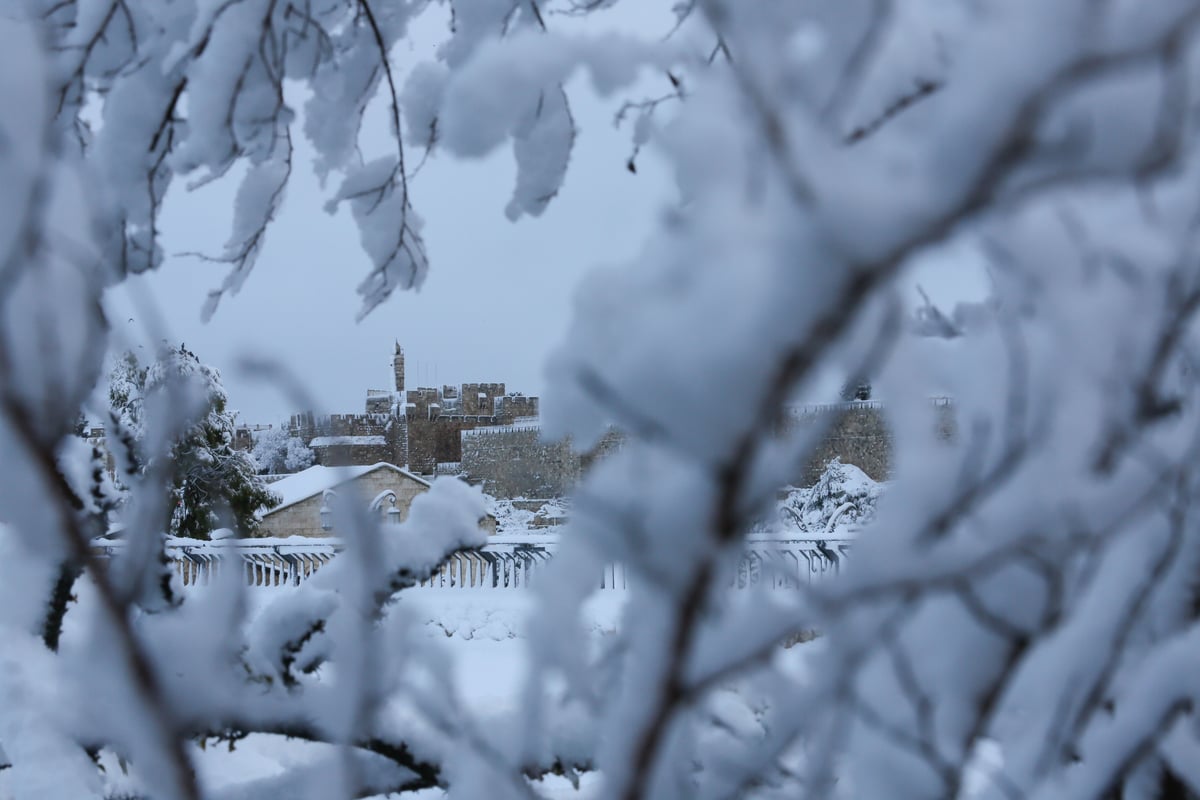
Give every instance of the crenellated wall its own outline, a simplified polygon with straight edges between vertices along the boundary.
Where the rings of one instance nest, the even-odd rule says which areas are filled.
[[[537,417],[539,413],[539,398],[513,394],[498,397],[495,401],[495,416],[504,424],[511,424],[516,420],[523,417]]]
[[[386,390],[368,389],[366,398],[365,407],[366,414],[391,414],[394,402],[394,393]]]
[[[313,450],[316,464],[324,466],[345,466],[386,462],[403,466],[407,447],[407,438],[403,419],[391,413],[341,414],[319,416],[309,413],[291,416],[288,428]]]

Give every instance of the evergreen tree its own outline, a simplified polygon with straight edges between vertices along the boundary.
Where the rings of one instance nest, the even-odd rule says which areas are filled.
[[[120,358],[109,373],[108,388],[109,403],[112,419],[124,429],[132,433],[136,438],[140,438],[142,419],[142,412],[147,370],[139,364],[135,355],[128,350]]]
[[[127,350],[110,370],[108,381],[109,415],[106,434],[107,446],[119,470],[118,488],[124,489],[120,481],[128,481],[143,471],[143,460],[140,454],[140,441],[142,434],[142,413],[147,369],[141,366],[133,353]]]
[[[278,500],[258,475],[253,459],[247,453],[234,449],[235,418],[227,407],[227,398],[218,370],[200,363],[197,357],[183,346],[165,351],[149,369],[141,369],[132,354],[126,354],[110,375],[109,393],[113,420],[140,445],[143,438],[142,410],[146,400],[157,394],[179,391],[200,393],[203,410],[169,448],[171,480],[170,520],[164,520],[171,535],[202,539],[221,526],[234,528],[244,535],[251,535],[258,528],[257,510],[277,504]],[[140,473],[155,466],[153,456],[137,467]]]

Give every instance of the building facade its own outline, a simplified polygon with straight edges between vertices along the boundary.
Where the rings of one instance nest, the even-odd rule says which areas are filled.
[[[382,520],[397,523],[406,520],[413,501],[419,495],[429,490],[431,483],[388,462],[350,467],[314,466],[273,483],[271,487],[282,499],[279,505],[262,514],[256,537],[285,538],[294,536],[309,537],[336,537],[344,534],[338,530],[339,504],[353,503],[368,509]],[[495,532],[496,520],[486,516],[480,523],[490,534]]]

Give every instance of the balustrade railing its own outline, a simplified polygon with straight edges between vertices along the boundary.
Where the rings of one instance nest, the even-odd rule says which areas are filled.
[[[247,585],[256,587],[297,586],[334,558],[344,547],[338,539],[291,539],[266,539],[203,541],[187,539],[168,539],[166,557],[172,562],[183,586],[207,585],[226,569],[241,569]],[[425,588],[460,588],[517,589],[531,585],[541,567],[551,559],[560,541],[558,535],[534,535],[526,536],[492,536],[482,548],[456,552],[437,572],[419,585]],[[793,588],[837,575],[851,547],[851,540],[778,538],[767,535],[748,536],[743,558],[730,582],[733,587]],[[597,577],[601,589],[626,589],[631,579],[624,564],[607,564]],[[125,547],[122,541],[101,541],[93,544],[93,552],[102,557],[114,557]]]
[[[176,538],[168,539],[165,549],[168,560],[172,563],[183,585],[208,585],[225,569],[240,569],[248,586],[279,586],[298,585],[335,557],[342,548],[341,542],[327,539],[305,540],[293,537],[286,539],[266,539],[202,541]],[[93,542],[93,552],[102,557],[111,557],[120,553],[125,543],[118,541]]]

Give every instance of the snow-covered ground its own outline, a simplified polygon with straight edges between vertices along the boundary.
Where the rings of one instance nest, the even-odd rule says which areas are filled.
[[[411,613],[422,620],[427,636],[442,641],[452,657],[458,686],[462,688],[465,700],[475,709],[489,713],[509,710],[518,694],[525,671],[526,624],[532,607],[533,595],[521,589],[428,589],[416,588],[404,593],[400,602],[408,604]],[[604,637],[616,631],[625,596],[624,592],[597,592],[585,610],[593,636]]]
[[[461,701],[480,719],[513,711],[521,693],[527,665],[527,624],[536,597],[524,590],[450,589],[415,589],[404,592],[398,600],[430,639],[449,655]],[[194,754],[207,785],[216,789],[275,775],[308,763],[331,751],[328,747],[262,736],[240,741],[232,754],[224,745]],[[627,593],[618,591],[597,592],[585,608],[585,620],[597,644],[617,631]],[[550,800],[595,800],[600,779],[594,774],[581,775],[578,789],[563,777],[548,776],[537,784],[537,795]],[[821,647],[818,641],[779,652],[780,662],[791,672],[803,671],[807,650]],[[272,595],[271,590],[252,590],[251,607],[266,604]],[[405,796],[424,799],[445,796],[442,790],[432,789]],[[733,708],[728,701],[722,707],[731,712],[750,713],[743,708]]]
[[[399,600],[422,626],[425,634],[449,654],[461,701],[481,718],[512,711],[520,695],[526,673],[526,627],[535,597],[523,590],[447,589],[415,589],[405,591]],[[238,743],[234,754],[222,747],[196,754],[203,773],[211,786],[226,786],[279,773],[297,766],[321,753],[321,747],[283,740],[276,737],[259,737]],[[597,642],[616,632],[627,593],[611,591],[596,593],[585,609],[585,620]],[[538,795],[549,800],[595,800],[599,783],[597,775],[581,775],[578,789],[564,778],[549,776],[537,784]],[[792,670],[802,670],[806,647],[820,647],[819,642],[782,651],[780,655]],[[407,796],[425,799],[445,796],[441,790],[428,790]],[[270,590],[260,590],[259,601],[270,597]]]
[[[411,588],[398,598],[405,611],[449,658],[462,703],[483,719],[512,710],[521,691],[526,669],[526,624],[534,598],[524,590],[438,589]],[[334,757],[333,747],[260,734],[238,741],[232,750],[224,743],[203,748],[192,746],[192,755],[204,785],[210,790],[236,798],[235,787]],[[625,595],[621,592],[599,592],[586,609],[586,618],[596,638],[610,635],[616,630]],[[587,800],[594,796],[595,777],[584,775],[578,790],[565,779],[550,775],[537,785],[542,797]],[[135,788],[114,757],[104,758],[108,791]],[[278,596],[278,589],[249,589],[249,617],[253,617]],[[416,798],[444,797],[440,789],[405,795]],[[10,798],[0,771],[0,800]],[[324,796],[318,782],[312,789],[312,798]],[[188,591],[205,592],[203,586]]]
[[[536,597],[522,589],[412,588],[397,596],[398,610],[411,622],[417,634],[443,654],[460,702],[477,719],[499,718],[516,709],[524,687],[528,662],[526,647],[529,621]],[[227,743],[191,744],[191,754],[205,788],[224,800],[236,800],[251,783],[299,770],[305,774],[327,772],[332,776],[315,777],[303,797],[325,798],[335,791],[327,782],[338,777],[327,765],[336,764],[339,754],[335,748],[277,736],[255,735],[239,740],[232,749]],[[609,590],[596,592],[585,609],[584,624],[598,650],[618,631],[627,592]],[[540,797],[588,799],[596,796],[597,777],[584,775],[578,789],[564,779],[550,776],[536,786]],[[104,790],[107,796],[135,795],[139,786],[112,754],[102,753]],[[247,587],[247,624],[251,624],[265,609],[294,589],[287,587]],[[85,583],[78,586],[79,603],[67,617],[63,636],[68,641],[83,634],[80,627],[88,616],[79,612],[93,601]],[[205,593],[225,591],[230,587],[219,581],[209,586],[189,586],[185,590],[193,610],[205,604]],[[21,796],[10,782],[15,771],[0,769],[0,800]],[[812,644],[782,652],[779,656],[802,667],[803,654]],[[414,796],[437,797],[443,793],[434,789]],[[555,531],[551,529],[528,529],[529,534]],[[744,601],[751,601],[750,594],[739,596]],[[90,765],[84,763],[82,772],[90,772]]]
[[[512,711],[521,694],[527,666],[527,627],[535,597],[523,590],[441,589],[415,589],[404,592],[398,601],[421,632],[447,656],[461,702],[472,710],[474,717],[484,719]],[[190,753],[206,791],[225,800],[237,800],[255,782],[298,771],[309,775],[300,794],[289,795],[288,800],[315,800],[336,794],[338,752],[332,745],[314,744],[278,736],[254,735],[238,741],[232,748],[228,744],[190,745]],[[627,594],[619,591],[597,592],[585,609],[585,620],[598,644],[616,632]],[[594,774],[583,774],[576,788],[565,778],[549,776],[536,784],[536,796],[549,800],[599,800],[600,778]],[[712,696],[713,710],[727,726],[737,724],[754,733],[758,722],[733,690],[720,689]],[[106,752],[101,755],[106,796],[136,795],[137,785],[113,754]],[[778,652],[776,662],[787,673],[801,679],[811,656],[823,647],[820,639]],[[1000,754],[993,749],[983,748],[972,770],[966,796],[973,796],[988,784],[989,776],[1002,766]],[[279,589],[248,589],[249,618],[257,617],[278,595]],[[9,782],[13,770],[0,770],[0,800],[22,797]],[[428,800],[446,796],[441,789],[429,789],[404,796]],[[209,590],[197,586],[186,591],[200,593]]]
[[[497,534],[542,534],[557,533],[556,527],[565,522],[569,513],[569,508],[566,500],[562,498],[530,501],[518,499],[512,500],[489,498],[489,513],[497,519]]]

